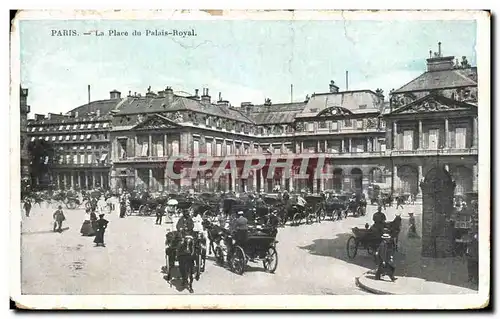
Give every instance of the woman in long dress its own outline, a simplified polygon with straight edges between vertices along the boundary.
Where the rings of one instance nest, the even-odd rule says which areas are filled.
[[[95,212],[91,211],[91,209],[87,209],[86,212],[89,216],[88,219],[84,220],[80,231],[83,236],[93,236],[95,235],[96,225],[97,218]]]
[[[97,248],[97,246],[101,246],[105,247],[104,240],[104,234],[106,229],[109,222],[105,219],[104,218],[104,214],[99,214],[99,218],[96,222],[96,227],[97,225],[96,232],[94,242]]]

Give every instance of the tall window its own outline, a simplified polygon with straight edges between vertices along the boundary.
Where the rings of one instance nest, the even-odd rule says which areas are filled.
[[[179,155],[179,142],[178,140],[174,140],[173,142],[172,140],[172,155],[176,156]]]
[[[213,155],[212,150],[212,141],[210,140],[206,140],[206,152],[208,156],[212,156]]]
[[[232,155],[232,145],[228,143],[227,145],[226,143],[226,155]]]
[[[87,162],[88,164],[92,164],[93,162],[93,154],[88,154],[87,157]]]
[[[455,148],[460,149],[465,149],[466,147],[466,139],[467,129],[464,127],[457,127],[455,130]]]
[[[120,150],[120,158],[123,159],[127,158],[127,140],[125,139],[121,139],[119,140]]]
[[[143,157],[147,157],[148,155],[148,142],[147,144],[146,142],[142,144],[141,155]]]
[[[221,143],[217,143],[216,146],[216,156],[222,156],[222,145]]]
[[[428,149],[435,150],[437,150],[439,147],[439,130],[437,129],[430,129],[429,132],[428,145]]]
[[[403,131],[403,150],[413,150],[413,131],[411,130],[407,130]]]
[[[314,131],[314,123],[307,123],[307,131],[312,132]]]
[[[356,124],[357,122],[357,124],[356,128],[360,130],[364,129],[363,128],[363,120],[357,120]]]
[[[326,129],[328,127],[327,123],[328,125],[327,121],[320,121],[319,124],[319,128],[322,129]]]
[[[80,164],[84,164],[85,162],[85,154],[81,154],[80,157]]]
[[[198,140],[194,140],[193,143],[193,156],[199,156],[199,142]]]
[[[164,157],[164,150],[163,141],[159,140],[161,141],[157,141],[156,146],[156,152],[158,157]]]
[[[345,119],[344,122],[344,126],[347,127],[352,127],[352,123],[351,119]]]
[[[75,154],[73,156],[73,164],[77,164],[78,162],[78,156],[79,155]]]
[[[331,128],[333,131],[337,131],[338,129],[338,123],[337,121],[333,121],[331,124]]]

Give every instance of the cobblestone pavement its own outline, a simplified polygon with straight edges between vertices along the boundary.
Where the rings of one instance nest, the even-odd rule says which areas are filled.
[[[22,217],[22,261],[21,270],[23,294],[188,294],[188,290],[181,290],[165,281],[161,268],[164,264],[164,237],[167,225],[155,225],[154,217],[129,216],[123,219],[118,218],[118,212],[113,212],[105,217],[110,221],[105,237],[106,247],[94,247],[93,237],[82,237],[79,232],[85,216],[83,209],[65,210],[66,220],[62,229],[69,228],[60,233],[51,233],[53,208],[44,205],[34,207],[30,217]],[[354,226],[363,227],[366,222],[370,222],[376,207],[368,206],[367,216],[334,222],[328,221],[295,227],[287,226],[279,230],[277,247],[279,258],[276,274],[265,273],[261,263],[250,263],[244,275],[239,276],[224,268],[217,266],[210,255],[207,260],[206,272],[192,285],[196,294],[367,294],[355,286],[354,279],[374,266],[373,257],[361,251],[354,260],[349,260],[346,253],[346,243]],[[394,218],[395,208],[389,208],[386,213],[389,221]]]

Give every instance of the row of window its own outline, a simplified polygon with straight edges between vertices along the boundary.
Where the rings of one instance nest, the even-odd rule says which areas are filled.
[[[82,124],[66,125],[54,126],[44,126],[30,127],[28,128],[28,132],[40,132],[47,131],[45,132],[52,131],[75,130],[94,129],[107,128],[109,127],[109,123],[91,123],[85,124],[86,123]]]
[[[429,129],[423,133],[421,144],[420,148],[425,149],[436,150],[443,147],[445,138],[444,133],[439,129]],[[396,136],[398,139],[395,144],[395,149],[406,150],[413,150],[417,148],[418,144],[418,139],[414,130],[404,130]],[[458,127],[454,130],[449,132],[449,148],[464,149],[468,147],[467,138],[468,136],[466,127]]]
[[[106,164],[107,162],[107,153],[104,153],[100,155],[91,153],[86,153],[88,154],[70,154],[64,155],[59,157],[59,164]]]
[[[38,139],[40,140],[51,141],[55,142],[56,141],[62,142],[63,141],[80,141],[91,140],[93,136],[95,139],[104,140],[108,139],[108,133],[103,133],[105,134],[92,134],[70,135],[48,136],[34,136],[30,138],[32,142]]]

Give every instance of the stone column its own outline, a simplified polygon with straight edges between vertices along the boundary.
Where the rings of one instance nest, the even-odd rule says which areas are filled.
[[[86,171],[85,173],[85,178],[84,176],[85,182],[85,189],[88,189],[88,176]]]
[[[163,145],[164,145],[163,149],[164,157],[168,157],[168,153],[167,151],[168,149],[168,145],[167,134],[164,134],[163,141]]]
[[[477,117],[475,117],[473,118],[472,133],[472,148],[478,149],[478,121]]]
[[[320,191],[324,191],[325,187],[325,179],[323,175],[321,175],[320,178]]]
[[[419,120],[418,123],[418,149],[422,149],[423,147],[423,127],[422,120]]]
[[[152,148],[152,136],[150,133],[148,136],[148,156],[152,157],[151,156],[153,155]]]
[[[397,121],[394,121],[393,124],[393,134],[392,149],[397,149],[397,147],[396,145],[398,141],[397,140],[397,135],[398,137],[397,130]]]
[[[328,144],[326,139],[324,142],[324,152],[327,153],[328,151]]]
[[[259,191],[265,191],[263,192],[267,191],[267,176],[265,176],[264,171],[263,169],[260,170],[261,172],[262,177],[261,182],[261,190]]]
[[[394,193],[399,186],[398,172],[398,168],[397,165],[394,165],[393,168],[393,183],[392,192]]]
[[[345,153],[345,140],[346,139],[342,138],[341,143],[341,153]]]
[[[351,153],[352,151],[352,138],[349,138],[348,143],[348,152]]]
[[[100,173],[100,182],[101,188],[104,188],[104,182],[103,173]]]
[[[368,152],[372,152],[373,151],[372,146],[372,138],[370,137],[368,137],[366,143],[367,143],[367,147],[366,151]]]
[[[290,170],[289,185],[289,191],[293,189],[294,187],[294,182],[293,184],[294,178],[294,172],[293,168],[290,168],[291,172]]]
[[[149,181],[148,186],[150,190],[151,191],[152,191],[154,186],[153,179],[153,172],[151,168],[149,168]],[[151,138],[151,135],[150,136]]]
[[[134,157],[137,157],[141,155],[140,153],[141,151],[139,147],[138,140],[138,138],[136,134],[134,137]]]
[[[301,141],[300,144],[300,153],[303,153],[304,152],[304,148],[303,141]]]
[[[445,164],[444,167],[447,172],[450,172],[449,167],[449,165],[447,164]]]
[[[417,199],[421,199],[422,197],[422,191],[420,187],[420,182],[424,179],[423,172],[423,167],[424,166],[420,165],[418,167],[417,188]]]
[[[257,178],[259,178],[258,175],[258,171],[255,169],[252,170],[253,174],[252,179],[253,189],[251,190],[256,191],[257,189]]]
[[[95,190],[96,186],[96,174],[94,171],[92,174],[92,186]]]
[[[474,164],[472,168],[473,168],[472,175],[472,189],[474,192],[478,192],[478,163]]]
[[[232,188],[231,190],[236,192],[237,191],[236,184],[236,173],[234,169],[232,169],[231,172],[231,188]],[[234,144],[233,145],[234,147]]]
[[[445,133],[444,131],[445,139],[445,143],[444,147],[447,148],[449,148],[450,144],[449,146],[449,123],[448,118],[445,118]]]
[[[75,185],[74,180],[74,175],[72,171],[70,174],[70,188],[74,188]]]
[[[317,144],[317,152],[315,153],[320,153],[320,149],[321,151],[320,146],[320,142],[318,139]]]

